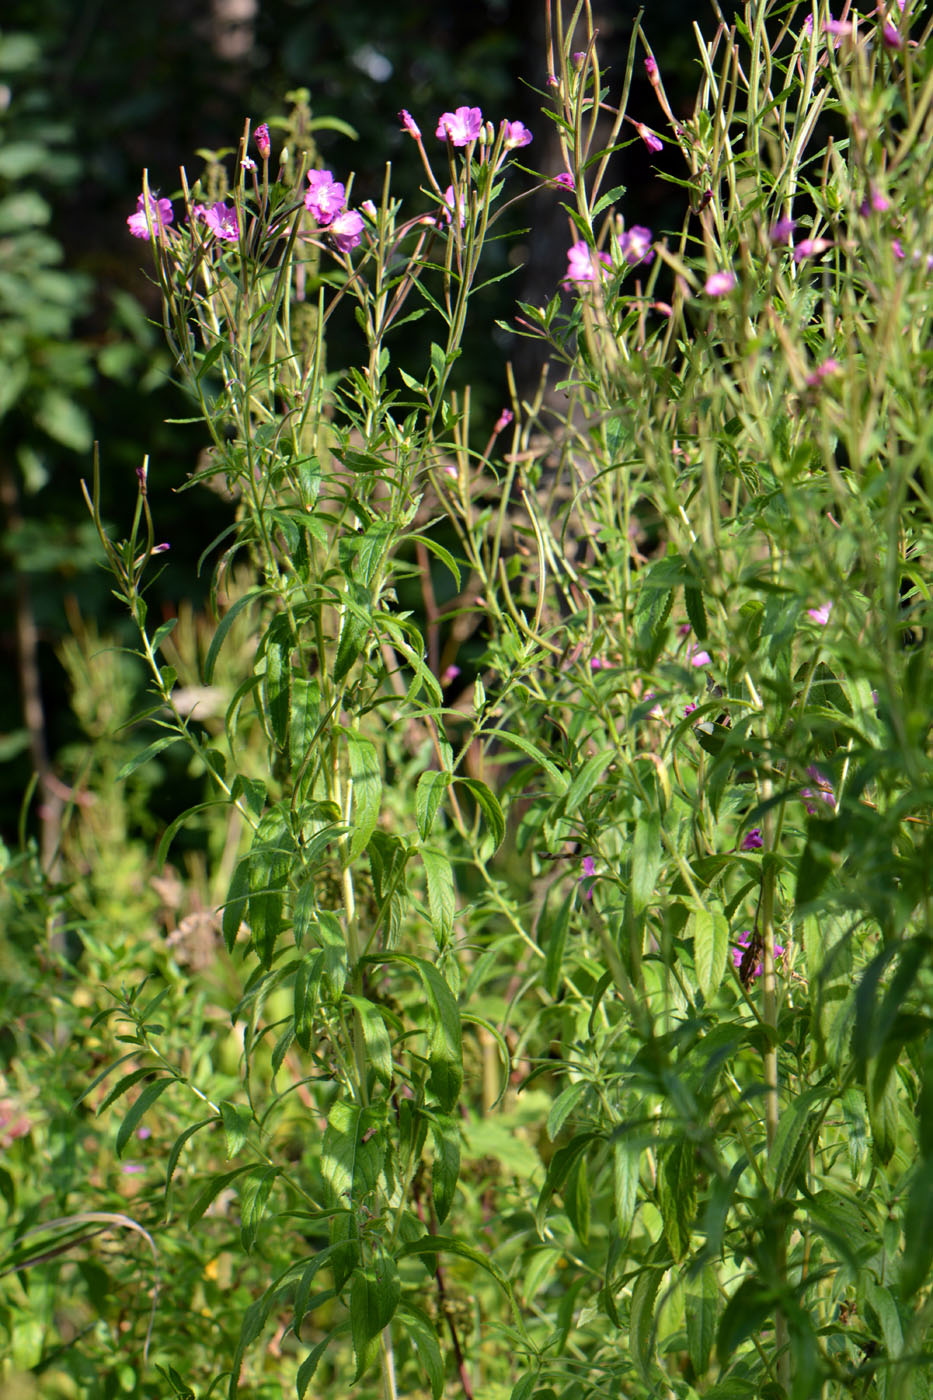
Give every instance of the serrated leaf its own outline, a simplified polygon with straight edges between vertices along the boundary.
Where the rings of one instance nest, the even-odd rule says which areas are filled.
[[[698,985],[708,1005],[721,985],[727,962],[729,947],[729,925],[723,913],[717,909],[704,909],[694,909],[690,914],[685,930],[688,936],[692,936],[694,947],[694,964]]]
[[[694,1143],[688,1139],[682,1139],[668,1148],[661,1159],[658,1177],[658,1196],[666,1237],[674,1259],[679,1262],[688,1251],[697,1205],[696,1150]]]
[[[402,1303],[399,1310],[400,1316],[404,1316],[404,1328],[414,1345],[431,1387],[432,1400],[441,1400],[445,1387],[445,1367],[436,1332],[428,1316],[412,1305]]]
[[[452,868],[447,857],[437,851],[423,847],[420,852],[426,875],[429,911],[436,942],[439,949],[444,949],[452,936],[456,906]]]
[[[161,737],[149,745],[143,750],[125,762],[118,770],[115,776],[115,781],[122,782],[134,772],[171,745],[178,742],[181,736],[176,733]]]
[[[349,770],[353,784],[353,822],[348,861],[352,861],[366,848],[378,822],[382,793],[382,777],[377,750],[373,742],[347,730],[345,735],[348,749]]]
[[[385,1100],[366,1106],[338,1100],[331,1109],[322,1145],[322,1174],[332,1205],[343,1207],[369,1194],[376,1187],[382,1167],[385,1148],[384,1135]]]
[[[253,1111],[249,1105],[238,1105],[224,1100],[220,1105],[220,1111],[226,1142],[227,1161],[235,1157],[247,1140],[248,1133],[253,1121]]]
[[[697,1378],[702,1377],[709,1368],[710,1358],[715,1340],[719,1306],[719,1294],[715,1270],[707,1264],[701,1271],[698,1277],[691,1278],[687,1285],[685,1316],[688,1352]]]
[[[229,631],[240,612],[263,595],[263,588],[252,588],[233,603],[219,623],[214,633],[205,659],[203,676],[205,684],[211,685],[218,655]]]
[[[493,849],[497,850],[505,835],[505,818],[499,801],[487,784],[477,779],[457,778],[458,784],[471,792],[481,811],[493,843]]]
[[[551,1142],[555,1142],[567,1118],[580,1100],[586,1093],[589,1087],[586,1082],[581,1080],[571,1084],[562,1090],[552,1105],[548,1116],[546,1128],[547,1134]]]
[[[415,806],[418,831],[422,841],[426,841],[429,837],[440,804],[452,781],[452,775],[445,771],[430,770],[420,774],[415,793]]]
[[[451,1208],[460,1171],[461,1139],[459,1123],[452,1115],[432,1115],[430,1125],[434,1148],[434,1160],[432,1168],[432,1192],[437,1220],[442,1224],[447,1217]]]
[[[391,1088],[393,1075],[392,1047],[385,1021],[377,1006],[362,997],[348,994],[346,1000],[354,1009],[360,1018],[366,1050],[367,1061],[373,1068],[380,1082],[387,1088]]]
[[[145,1114],[162,1094],[176,1080],[171,1076],[165,1076],[146,1086],[130,1108],[119,1128],[116,1139],[116,1155],[121,1158],[129,1141]]]
[[[359,1362],[367,1349],[367,1344],[378,1337],[394,1316],[401,1296],[401,1288],[397,1266],[391,1257],[381,1253],[371,1265],[355,1270],[351,1282],[349,1307],[353,1346]]]
[[[204,1215],[208,1208],[221,1192],[229,1186],[240,1176],[251,1169],[251,1165],[242,1165],[227,1172],[213,1174],[198,1193],[188,1212],[187,1223],[189,1229]]]
[[[297,1400],[303,1400],[309,1385],[321,1360],[335,1333],[330,1332],[314,1346],[299,1367],[296,1377]]]
[[[364,647],[371,626],[371,602],[368,590],[353,580],[348,580],[343,602],[343,617],[333,669],[333,682],[339,685],[346,677]]]
[[[250,1253],[255,1246],[261,1221],[266,1209],[273,1185],[282,1170],[277,1167],[268,1165],[253,1168],[240,1185],[241,1240],[245,1252]]]
[[[633,913],[636,919],[641,915],[657,892],[657,878],[663,855],[660,833],[660,816],[656,809],[641,812],[637,822],[632,847],[631,893]]]

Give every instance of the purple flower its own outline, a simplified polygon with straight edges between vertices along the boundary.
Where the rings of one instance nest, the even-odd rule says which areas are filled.
[[[772,227],[769,234],[770,242],[776,246],[785,246],[789,244],[792,235],[796,226],[796,220],[786,215],[778,220]]]
[[[435,136],[443,140],[449,140],[456,147],[466,146],[479,136],[482,125],[482,116],[481,109],[477,107],[472,108],[465,105],[457,108],[455,112],[445,112],[440,116]]]
[[[696,703],[690,702],[683,708],[683,716],[686,717],[690,714],[696,711],[698,707]]]
[[[828,601],[815,608],[811,608],[807,610],[808,616],[816,623],[821,626],[825,626],[828,622],[833,606],[832,601]]]
[[[901,241],[898,239],[894,239],[891,246],[895,256],[898,260],[903,260],[905,257],[905,253]]]
[[[636,122],[635,125],[637,133],[648,149],[655,153],[663,150],[663,141],[649,128],[645,124]]]
[[[728,294],[735,286],[737,280],[734,273],[726,270],[713,273],[708,277],[704,286],[704,290],[708,295],[717,297]]]
[[[503,149],[512,149],[526,146],[532,142],[533,138],[532,134],[521,121],[511,122],[506,120],[501,123],[501,129],[504,133]]]
[[[822,253],[832,246],[832,240],[821,238],[803,239],[794,249],[794,260],[798,263],[808,257]]]
[[[260,155],[264,160],[268,158],[271,153],[271,144],[269,128],[266,123],[261,123],[255,130],[253,134],[255,143]]]
[[[652,233],[647,227],[635,225],[621,233],[617,239],[620,256],[626,261],[629,266],[634,266],[643,261],[649,263],[654,259],[654,252],[651,247]]]
[[[196,217],[204,221],[216,237],[224,241],[238,241],[240,232],[237,217],[236,208],[222,202],[218,202],[209,208],[197,204],[193,211]]]
[[[732,954],[733,962],[736,968],[740,970],[746,951],[751,943],[751,931],[743,931],[738,937],[737,942],[740,946],[733,949]],[[763,964],[760,960],[754,968],[751,975],[755,977],[761,976],[763,971]],[[775,958],[782,956],[785,950],[782,945],[774,943],[774,954]]]
[[[609,668],[610,663],[599,657],[592,657],[590,660],[590,666],[591,670],[595,671]]]
[[[824,33],[840,38],[845,37],[849,37],[853,32],[853,26],[851,22],[847,21],[837,21],[831,17],[823,22],[822,28]]]
[[[329,224],[328,229],[339,252],[345,254],[360,243],[364,224],[362,216],[357,211],[345,210],[336,215]]]
[[[740,847],[741,851],[749,851],[761,849],[763,845],[763,840],[761,828],[751,828],[743,838]]]
[[[441,676],[441,684],[445,686],[449,686],[458,678],[461,673],[460,668],[455,664],[450,664],[444,670]]]
[[[573,175],[568,172],[561,172],[554,178],[553,183],[559,187],[571,191],[575,190],[575,183]]]
[[[150,224],[152,235],[161,238],[166,225],[172,223],[174,217],[171,201],[164,198],[158,198],[150,193],[149,198],[149,217],[147,218],[144,193],[138,196],[136,212],[127,218],[127,224],[132,235],[138,238],[150,238]]]
[[[882,30],[882,39],[885,46],[893,50],[900,50],[903,45],[903,40],[897,27],[889,21],[884,24]]]
[[[328,170],[310,170],[307,175],[309,187],[304,200],[305,206],[320,226],[327,227],[345,207],[345,185],[335,181],[332,172]]]
[[[402,129],[417,140],[421,138],[421,131],[409,112],[404,108],[397,114],[402,123]]]
[[[686,658],[690,665],[694,667],[701,667],[711,663],[711,658],[709,654],[706,650],[700,648],[698,644],[691,642],[687,644]]]
[[[835,808],[835,797],[830,783],[815,765],[810,765],[807,769],[808,776],[816,782],[817,791],[815,792],[809,787],[802,789],[801,795],[804,799],[806,811],[813,816],[819,809],[813,804],[818,798],[831,807]]]
[[[572,284],[595,280],[597,272],[597,259],[607,267],[611,267],[611,260],[606,253],[593,253],[586,242],[581,240],[574,244],[567,252],[568,262],[567,275],[563,283],[566,288]],[[605,275],[600,267],[600,275]]]
[[[510,409],[506,408],[502,410],[494,426],[493,430],[495,434],[499,434],[512,423],[514,417],[513,413]]]
[[[658,66],[655,59],[650,55],[644,59],[645,70],[649,80],[653,86],[657,84],[659,73]]]
[[[578,881],[583,887],[583,894],[586,899],[592,899],[592,885],[582,883],[591,879],[596,875],[595,860],[590,855],[583,858],[582,867],[583,873],[578,877]]]
[[[875,186],[871,186],[869,197],[864,200],[859,209],[860,215],[867,216],[871,211],[880,212],[886,212],[890,207],[890,202]]]

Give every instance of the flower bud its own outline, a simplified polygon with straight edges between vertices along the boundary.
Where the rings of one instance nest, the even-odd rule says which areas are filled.
[[[254,130],[254,141],[261,157],[266,161],[271,153],[271,143],[269,129],[267,123],[262,123]]]

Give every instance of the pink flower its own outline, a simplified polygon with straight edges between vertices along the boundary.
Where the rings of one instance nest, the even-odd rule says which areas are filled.
[[[786,216],[778,220],[772,227],[769,234],[770,240],[775,246],[785,246],[789,244],[792,235],[796,226],[796,220]]]
[[[894,239],[891,246],[895,256],[898,260],[903,260],[905,257],[905,253],[901,241],[898,239]]]
[[[732,956],[735,967],[740,970],[747,949],[751,943],[751,931],[743,931],[739,936],[737,942],[740,946],[733,949]],[[763,971],[763,964],[760,960],[754,968],[751,975],[755,977],[761,976]],[[774,943],[774,954],[775,958],[782,956],[785,950],[782,945]]]
[[[655,59],[650,55],[644,59],[645,70],[649,80],[653,86],[657,84],[659,73],[658,66]]]
[[[808,257],[820,254],[832,246],[832,240],[821,238],[802,239],[794,249],[794,260],[798,263]]]
[[[802,789],[801,795],[805,801],[805,808],[810,815],[815,815],[819,809],[813,804],[817,798],[835,809],[835,797],[830,783],[815,765],[809,765],[806,772],[816,783],[817,791],[807,788]]]
[[[886,22],[883,26],[882,33],[882,39],[885,46],[893,50],[900,50],[903,46],[903,41],[897,27],[890,22]]]
[[[513,421],[514,415],[510,409],[506,408],[502,411],[494,426],[494,433],[498,434],[505,430]]]
[[[761,849],[763,845],[763,840],[762,833],[760,828],[752,828],[746,833],[739,848],[743,851],[749,851]]]
[[[193,211],[196,217],[202,220],[214,234],[218,238],[224,241],[238,241],[240,233],[236,209],[222,202],[218,202],[209,208],[197,204]]]
[[[864,216],[868,215],[872,210],[876,212],[886,212],[890,207],[890,201],[872,185],[871,187],[869,197],[864,200],[859,209],[859,213]]]
[[[686,717],[690,714],[696,711],[698,707],[696,703],[690,702],[683,708],[683,716]]]
[[[821,626],[827,625],[833,606],[832,600],[822,603],[819,607],[807,609],[807,614],[814,622]]]
[[[581,240],[568,249],[568,264],[567,275],[562,284],[567,288],[572,284],[595,280],[597,271],[597,260],[607,267],[611,267],[611,260],[606,253],[593,253],[588,244]],[[600,275],[605,276],[604,272],[599,268]]]
[[[617,242],[620,255],[629,266],[634,266],[643,261],[649,263],[654,259],[654,252],[651,247],[652,233],[648,228],[636,225],[618,235]]]
[[[805,381],[808,387],[814,388],[819,387],[823,380],[832,374],[839,372],[841,367],[833,357],[829,357],[816,367],[816,369],[807,375]]]
[[[590,660],[590,666],[591,670],[595,671],[609,668],[610,663],[599,657],[592,657]]]
[[[698,644],[691,642],[687,644],[686,658],[690,665],[694,667],[701,667],[711,663],[711,658],[708,652],[700,648]]]
[[[455,206],[455,197],[453,187],[448,185],[444,197],[446,208],[444,212],[448,223],[452,222]],[[465,224],[465,192],[461,191],[457,199],[457,203],[459,215],[459,224],[462,229]]]
[[[711,296],[720,296],[728,294],[736,285],[736,278],[733,272],[727,270],[714,273],[708,277],[704,286],[705,292]]]
[[[444,670],[441,676],[441,684],[445,686],[449,686],[458,678],[461,673],[460,668],[455,664],[450,664]]]
[[[150,238],[150,224],[152,235],[161,238],[166,225],[172,223],[174,217],[171,201],[164,198],[160,199],[150,193],[149,200],[149,216],[147,221],[144,193],[138,196],[136,213],[127,217],[127,224],[132,235],[138,238]]]
[[[575,190],[575,183],[573,175],[568,172],[561,172],[553,179],[553,184],[561,188],[571,191]]]
[[[853,26],[851,22],[847,21],[836,21],[831,17],[824,21],[822,28],[824,33],[840,38],[845,37],[849,37],[853,32]]]
[[[455,112],[446,112],[441,115],[437,126],[436,135],[439,139],[448,140],[456,147],[465,146],[479,137],[482,124],[482,116],[481,109],[477,107],[472,108],[465,105],[457,108]]]
[[[328,229],[339,252],[345,254],[360,243],[364,224],[362,216],[357,211],[345,210],[336,215],[329,224]]]
[[[304,200],[305,206],[320,226],[327,227],[345,207],[345,185],[335,181],[332,172],[325,170],[310,170],[307,175],[309,187]]]
[[[503,143],[504,149],[512,149],[526,146],[532,142],[533,138],[532,133],[519,121],[511,122],[506,120],[502,122],[501,128],[504,132],[504,138]]]
[[[592,889],[591,885],[582,882],[592,879],[596,874],[595,861],[593,857],[588,856],[583,858],[582,867],[583,873],[578,878],[578,883],[583,884],[583,892],[585,899],[592,899]]]
[[[642,123],[635,122],[636,132],[651,152],[659,152],[663,150],[663,141],[652,130]]]
[[[417,140],[421,138],[421,131],[409,112],[403,108],[398,115],[402,123],[402,129]]]
[[[267,159],[271,153],[271,144],[269,128],[265,122],[255,128],[253,135],[256,146],[262,159]]]

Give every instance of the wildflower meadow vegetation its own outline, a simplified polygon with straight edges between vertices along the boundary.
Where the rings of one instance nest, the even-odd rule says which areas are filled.
[[[398,116],[424,171],[420,188],[361,187],[348,169],[325,169],[303,95],[193,172],[148,169],[127,224],[160,294],[164,333],[201,453],[190,480],[171,480],[142,455],[133,519],[105,518],[106,431],[83,486],[107,570],[135,631],[128,652],[84,628],[64,651],[85,736],[53,861],[39,859],[25,804],[19,848],[5,852],[4,935],[35,989],[2,1029],[0,1372],[16,1397],[455,1397],[471,1400],[921,1399],[933,1395],[933,888],[931,712],[933,42],[924,5],[906,0],[865,11],[763,1],[695,36],[698,91],[690,112],[673,110],[645,16],[622,66],[605,72],[589,8],[549,6],[537,126],[468,104]],[[484,252],[532,192],[567,210],[567,266],[545,305],[517,302],[509,327],[547,352],[537,391],[503,381],[499,417],[478,412],[457,369],[464,344],[483,340]],[[203,535],[212,606],[153,615],[150,585],[170,586],[173,554],[159,521],[168,494],[208,482],[227,513]],[[657,229],[612,177],[614,152],[631,142],[678,156],[676,223]],[[198,799],[138,825],[172,771],[184,772]],[[333,327],[347,324],[359,357],[339,366],[327,351]],[[647,74],[652,110],[629,110],[634,73]],[[396,332],[407,324],[418,355],[396,359]],[[560,165],[537,168],[550,130]]]

